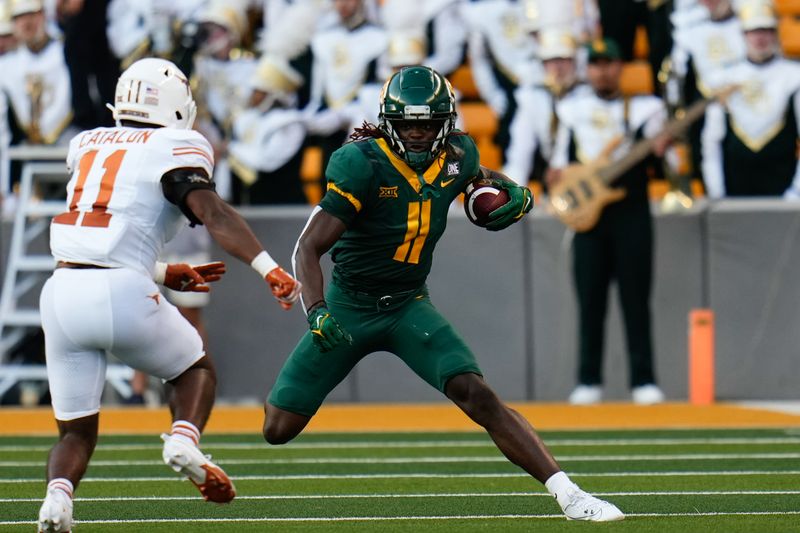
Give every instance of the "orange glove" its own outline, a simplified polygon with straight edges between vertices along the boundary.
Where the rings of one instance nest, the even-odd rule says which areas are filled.
[[[269,285],[273,295],[284,309],[288,310],[299,298],[302,286],[300,282],[294,278],[280,267],[276,267],[267,273],[265,279]]]
[[[206,283],[218,281],[226,271],[224,262],[213,262],[210,263],[192,266],[184,263],[172,264],[167,264],[162,284],[170,289],[183,292],[209,292],[210,288]]]

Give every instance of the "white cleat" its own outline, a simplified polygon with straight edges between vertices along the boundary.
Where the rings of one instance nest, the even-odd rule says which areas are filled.
[[[585,385],[581,384],[576,387],[569,396],[568,402],[573,405],[593,405],[601,402],[603,397],[603,388],[599,385]]]
[[[70,497],[61,490],[48,490],[46,497],[40,509],[38,521],[38,529],[39,533],[63,533],[71,531],[72,523],[72,519],[73,503]]]
[[[198,448],[179,439],[175,439],[165,433],[160,436],[164,440],[163,455],[163,461],[176,472],[185,476],[199,489],[204,499],[217,503],[227,503],[234,499],[236,494],[234,485],[224,471],[218,466],[210,461],[210,457],[203,454]]]
[[[576,487],[567,489],[566,501],[562,509],[568,520],[593,521],[597,522],[618,521],[624,519],[624,514],[614,505],[606,501],[597,498]]]
[[[665,400],[665,396],[661,389],[656,384],[646,384],[632,388],[632,399],[635,404],[640,405],[653,405],[663,403]]]

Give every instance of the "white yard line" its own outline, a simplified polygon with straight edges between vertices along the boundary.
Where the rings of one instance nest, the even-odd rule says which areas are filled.
[[[237,495],[236,500],[253,500],[257,501],[278,500],[318,500],[341,499],[405,499],[428,498],[481,498],[504,497],[542,497],[553,498],[549,494],[542,492],[504,492],[468,493],[422,493],[406,494],[402,493],[384,494],[317,494],[295,495],[288,494],[266,495]],[[644,496],[739,496],[800,495],[800,490],[784,491],[638,491],[616,492],[593,492],[594,496],[605,497]],[[198,501],[198,496],[130,496],[128,497],[76,497],[75,502],[117,502],[140,501]],[[1,498],[0,503],[40,502],[42,498]]]
[[[470,520],[527,519],[565,519],[564,514],[519,515],[512,514],[508,515],[457,515],[425,516],[401,516],[397,517],[377,516],[329,517],[233,518],[178,519],[176,518],[150,519],[108,520],[76,520],[75,525],[88,524],[106,525],[123,524],[187,523],[265,523],[298,522],[366,522],[389,521],[435,521]],[[625,516],[632,518],[642,517],[657,518],[682,517],[760,516],[791,516],[800,515],[800,511],[755,511],[753,512],[712,512],[704,513],[700,512],[684,513],[632,513]],[[0,525],[24,525],[34,523],[33,521],[0,521]]]
[[[233,476],[235,481],[296,480],[319,480],[404,479],[478,479],[531,478],[527,473],[482,473],[460,474],[396,473],[386,474],[277,475],[239,475]],[[582,473],[573,471],[568,473],[572,478],[603,477],[669,477],[683,476],[687,477],[706,476],[717,476],[800,475],[800,470],[787,470],[783,471],[769,470],[751,470],[749,471],[707,471],[619,472],[596,472]],[[83,479],[80,483],[119,483],[165,481],[183,481],[178,476],[119,477],[91,477]],[[43,483],[43,478],[14,478],[0,479],[0,484]]]
[[[501,456],[494,457],[482,456],[462,456],[448,457],[425,456],[421,457],[401,457],[317,458],[261,459],[220,459],[219,464],[224,466],[243,465],[270,465],[343,464],[365,465],[378,464],[421,464],[480,463],[507,463],[507,459]],[[561,462],[608,462],[692,460],[800,459],[800,453],[740,453],[688,454],[574,455],[556,455],[556,459]],[[90,463],[95,467],[161,466],[163,462],[156,460],[98,460]],[[17,468],[42,466],[43,461],[0,461],[0,467]]]
[[[800,444],[800,437],[778,437],[774,438],[661,438],[649,439],[645,438],[627,439],[557,439],[547,440],[548,447],[569,446],[652,446],[711,445],[709,446],[736,445]],[[391,441],[383,442],[369,441],[294,443],[280,449],[286,451],[308,449],[312,450],[330,449],[437,448],[496,448],[491,441]],[[203,449],[232,450],[276,450],[265,443],[235,443],[207,442],[203,444]],[[101,444],[97,446],[96,451],[128,451],[161,449],[162,445],[155,442],[155,437],[153,443],[129,444]],[[29,446],[13,445],[0,445],[0,452],[46,452],[50,450],[51,445],[33,445]]]

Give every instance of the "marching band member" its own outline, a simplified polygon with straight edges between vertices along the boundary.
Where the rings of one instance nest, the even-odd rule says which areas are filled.
[[[739,15],[747,46],[747,60],[718,74],[717,85],[731,85],[740,87],[724,103],[714,102],[707,110],[705,127],[703,133],[703,166],[708,194],[712,199],[727,196],[781,196],[796,199],[800,198],[800,167],[797,154],[798,131],[800,131],[800,63],[782,58],[777,33],[777,20],[771,3],[766,0],[742,0]]]
[[[543,176],[551,156],[559,123],[556,107],[560,100],[573,92],[590,91],[587,85],[579,83],[576,71],[576,44],[572,33],[567,29],[543,29],[539,34],[539,55],[546,73],[543,85],[527,86],[517,89],[515,96],[518,107],[510,128],[511,140],[506,156],[506,162],[502,172],[522,185],[526,185],[533,175],[540,178]]]
[[[624,198],[607,206],[603,211],[597,224],[591,230],[576,233],[573,242],[573,271],[579,310],[579,358],[578,385],[568,399],[572,404],[592,404],[602,401],[604,329],[609,285],[614,277],[619,288],[630,363],[630,385],[634,403],[653,404],[664,401],[663,391],[657,386],[653,365],[650,301],[652,281],[653,246],[652,219],[648,202],[646,160],[620,176],[615,185],[625,187]],[[615,41],[604,39],[595,41],[589,47],[587,75],[593,92],[572,94],[560,102],[557,108],[560,124],[551,164],[554,169],[562,169],[572,162],[587,164],[601,157],[614,140],[623,135],[626,140],[613,155],[623,156],[633,140],[658,137],[666,119],[666,110],[662,101],[654,96],[622,97],[620,89],[621,53]],[[655,150],[662,155],[666,147],[665,139]],[[554,184],[560,179],[557,170],[554,174]]]
[[[12,0],[11,11],[15,35],[19,43],[16,49],[3,56],[3,75],[0,79],[0,88],[6,93],[13,116],[12,127],[15,143],[23,141],[30,144],[61,144],[67,142],[77,130],[69,127],[72,120],[72,105],[69,73],[64,57],[64,49],[61,42],[52,38],[46,31],[46,19],[42,0]]]
[[[254,204],[294,204],[307,202],[300,176],[306,130],[306,116],[303,111],[297,108],[297,91],[304,82],[303,77],[283,58],[266,55],[261,58],[252,81],[253,89],[248,108],[237,117],[233,125],[233,138],[229,145],[229,163],[243,183],[241,203]]]
[[[335,0],[333,4],[339,19],[336,25],[316,34],[311,43],[313,58],[311,99],[306,111],[312,116],[309,120],[309,133],[318,136],[323,153],[323,169],[331,154],[342,145],[348,133],[349,125],[346,107],[354,101],[360,88],[365,84],[374,82],[379,79],[378,66],[379,59],[386,49],[387,39],[385,30],[374,23],[369,15],[371,3],[366,0]]]
[[[536,41],[533,33],[534,27],[530,27],[520,4],[509,0],[487,0],[464,5],[464,14],[470,29],[468,40],[468,56],[474,81],[482,99],[487,103],[498,118],[498,129],[494,141],[504,152],[510,141],[509,126],[516,110],[515,89],[521,85],[538,83],[542,77],[541,65],[536,56]]]

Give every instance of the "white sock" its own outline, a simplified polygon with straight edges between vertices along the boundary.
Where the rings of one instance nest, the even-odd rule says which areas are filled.
[[[194,446],[199,445],[200,435],[200,430],[193,424],[184,420],[177,420],[173,422],[171,430],[171,437],[185,442]]]
[[[48,483],[47,488],[48,492],[52,490],[58,490],[64,493],[72,500],[73,496],[73,492],[74,488],[72,482],[65,478],[55,478]]]
[[[569,502],[569,494],[567,493],[578,489],[577,485],[562,471],[552,475],[545,483],[545,486],[548,491],[557,501],[562,508],[563,509]]]

